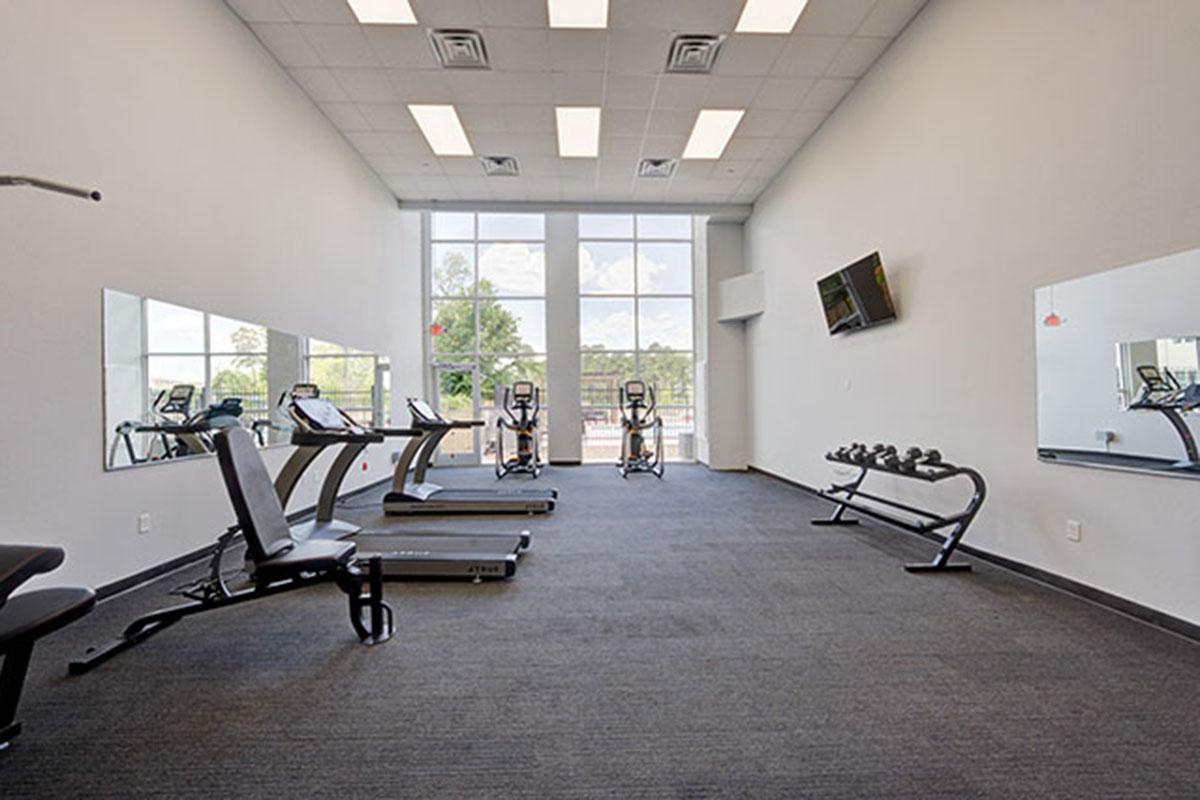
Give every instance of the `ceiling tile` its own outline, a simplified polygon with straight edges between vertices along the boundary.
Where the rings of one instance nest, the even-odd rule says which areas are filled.
[[[461,121],[468,133],[496,133],[509,131],[503,105],[495,104],[458,104],[456,108]]]
[[[477,28],[483,25],[482,3],[478,0],[410,0],[411,6],[420,25],[433,28]],[[483,4],[493,0],[482,0]]]
[[[554,134],[556,130],[555,116],[553,107],[548,105],[504,105],[503,109],[507,124],[507,131],[514,133],[543,133]]]
[[[848,35],[854,33],[875,4],[875,0],[809,0],[794,30],[795,34]]]
[[[501,70],[532,71],[546,71],[550,69],[550,53],[548,31],[543,29],[491,27],[483,31],[485,44],[492,67]]]
[[[682,154],[687,137],[682,136],[645,136],[641,150],[641,156],[647,158],[679,158]]]
[[[845,42],[845,37],[793,35],[788,41],[770,73],[776,76],[819,77],[825,74]]]
[[[762,159],[754,163],[747,176],[748,178],[765,179],[773,178],[787,163],[787,159],[783,158],[775,158],[771,159]]]
[[[883,37],[851,37],[835,59],[827,73],[827,77],[841,77],[858,78],[865,74],[893,40]]]
[[[381,62],[365,36],[361,26],[341,25],[309,25],[299,26],[305,37],[317,52],[326,66],[335,67],[370,67],[381,66]]]
[[[658,79],[656,76],[608,75],[605,86],[604,105],[619,108],[649,108],[654,98]]]
[[[520,159],[520,167],[522,176],[534,177],[557,176],[560,170],[562,160],[556,157],[544,156],[528,156]]]
[[[811,135],[824,121],[828,116],[828,111],[812,111],[802,110],[796,112],[777,134],[783,138],[804,139]]]
[[[658,80],[658,89],[655,99],[655,108],[666,109],[688,109],[697,110],[702,107],[708,91],[710,77],[702,75],[662,75]]]
[[[556,72],[549,75],[552,86],[552,101],[558,105],[572,105],[601,106],[604,95],[605,82],[603,73],[584,72],[580,73]]]
[[[426,140],[419,132],[390,131],[381,133],[389,153],[398,156],[412,156],[430,159],[435,158]]]
[[[412,71],[402,70],[387,70],[387,77],[393,88],[395,98],[406,103],[445,103],[451,99],[451,89],[445,73],[439,70]]]
[[[707,180],[712,174],[714,162],[707,160],[681,160],[677,165],[672,181],[700,181]]]
[[[600,157],[636,156],[641,152],[642,139],[640,134],[636,137],[616,137],[602,136],[600,140]]]
[[[799,107],[804,97],[816,82],[815,78],[768,78],[763,83],[751,106],[752,108],[794,110]]]
[[[633,30],[614,30],[609,33],[608,42],[608,59],[607,68],[609,72],[619,74],[649,74],[656,75],[662,72],[666,62],[671,35],[665,31]]]
[[[342,102],[336,103],[318,103],[319,107],[335,126],[344,131],[370,131],[372,127],[355,104]]]
[[[396,172],[411,175],[443,175],[440,160],[432,156],[426,157],[415,156],[393,156],[389,159],[396,167]]]
[[[764,79],[760,77],[726,77],[716,76],[709,79],[708,84],[708,91],[704,101],[704,108],[745,108],[749,106],[763,84]]]
[[[655,109],[650,115],[647,133],[653,136],[687,136],[694,125],[699,111],[690,109]]]
[[[381,133],[362,131],[347,131],[343,133],[359,152],[365,155],[385,155],[389,154],[385,136]]]
[[[479,159],[474,156],[460,157],[442,157],[439,161],[443,173],[448,176],[475,177],[486,177]]]
[[[279,24],[275,23],[250,25],[253,32],[282,65],[286,67],[307,67],[322,66],[323,62],[316,51],[302,34],[298,26],[290,23]]]
[[[801,105],[801,109],[805,111],[832,111],[855,84],[856,80],[841,78],[823,78],[816,83]]]
[[[639,138],[644,135],[650,112],[644,109],[604,109],[601,115],[601,137],[630,137]]]
[[[334,77],[332,71],[324,68],[295,68],[287,70],[293,78],[315,102],[326,102],[349,101],[349,96]]]
[[[880,36],[893,37],[899,34],[909,22],[921,9],[925,4],[926,0],[878,0],[875,6],[864,21],[856,33],[864,36]]]
[[[388,25],[363,26],[364,34],[381,63],[388,67],[412,69],[440,69],[424,29],[420,27]]]
[[[485,0],[481,4],[484,24],[490,26],[506,26],[544,29],[548,27],[547,5],[545,0]]]
[[[293,21],[303,23],[358,24],[356,19],[345,0],[278,0]]]
[[[249,23],[256,22],[290,22],[291,18],[280,3],[276,0],[225,0],[228,4],[240,18]]]
[[[335,68],[332,72],[337,82],[345,91],[348,97],[355,102],[368,103],[385,103],[397,101],[396,93],[384,70],[363,68]]]
[[[553,88],[550,73],[515,73],[495,72],[496,80],[491,102],[498,102],[518,104],[553,104]]]
[[[405,105],[397,103],[375,104],[364,104],[358,106],[361,115],[368,123],[371,129],[377,131],[416,131],[416,125]]]
[[[606,38],[604,31],[580,30],[550,30],[548,35],[550,51],[550,68],[555,71],[566,72],[570,71],[601,72],[605,70]]]
[[[601,157],[598,162],[598,172],[601,177],[630,179],[635,176],[638,163],[637,159],[631,155],[623,157]]]
[[[761,109],[750,109],[744,116],[737,130],[740,135],[751,137],[773,137],[780,134],[781,129],[788,123],[793,115],[792,111]]]
[[[501,74],[494,72],[466,71],[449,71],[444,74],[444,79],[449,92],[441,98],[440,102],[485,104],[501,102],[504,96],[501,92]]]
[[[714,70],[714,74],[725,76],[766,76],[790,39],[786,35],[733,34],[722,45]]]
[[[735,160],[722,158],[713,165],[712,174],[713,179],[731,180],[735,178],[739,181],[749,175],[756,162],[751,160]]]

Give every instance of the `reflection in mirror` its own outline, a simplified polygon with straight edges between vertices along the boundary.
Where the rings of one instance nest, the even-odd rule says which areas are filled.
[[[388,424],[390,396],[387,359],[360,350],[266,328],[259,324],[108,289],[103,292],[104,332],[104,369],[105,467],[111,469],[171,461],[213,453],[213,431],[238,424],[251,430],[261,447],[290,442],[291,420],[277,408],[278,401],[294,384],[310,380],[320,384],[324,393],[365,424]]]
[[[1200,461],[1196,441],[1197,412],[1200,408],[1200,322],[1190,300],[1200,288],[1200,251],[1190,251],[1036,290],[1039,456],[1043,461],[1200,478]]]

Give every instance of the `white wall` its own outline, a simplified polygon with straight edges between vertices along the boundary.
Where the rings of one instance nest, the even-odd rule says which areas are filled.
[[[1038,438],[1040,447],[1104,451],[1104,444],[1096,439],[1097,430],[1109,430],[1117,436],[1109,449],[1115,453],[1182,459],[1186,456],[1179,436],[1163,416],[1153,411],[1124,409],[1119,394],[1117,344],[1198,335],[1200,320],[1195,301],[1200,294],[1200,250],[1194,250],[1038,289],[1034,318],[1041,321],[1052,309],[1066,322],[1054,328],[1035,324],[1037,351]],[[1133,374],[1131,401],[1141,389],[1141,381]],[[1148,363],[1157,363],[1157,350],[1150,344],[1154,357]],[[1185,419],[1195,433],[1195,420]],[[1138,358],[1133,366],[1148,362]]]
[[[697,225],[696,243],[697,253],[696,289],[697,361],[696,391],[697,453],[700,461],[716,470],[744,470],[748,464],[749,451],[746,397],[746,334],[743,322],[720,322],[718,311],[722,296],[720,290],[721,282],[744,273],[744,227],[742,223],[708,221]]]
[[[401,222],[394,199],[231,12],[218,0],[105,0],[36,0],[0,5],[0,53],[0,170],[98,187],[105,195],[100,205],[27,189],[0,189],[0,312],[5,334],[0,344],[4,378],[0,438],[9,455],[0,466],[0,541],[60,543],[68,549],[68,562],[52,580],[104,584],[211,542],[233,518],[212,458],[109,473],[102,471],[101,289],[115,288],[388,354],[393,358],[395,397],[420,392],[420,266],[401,259]],[[379,448],[355,482],[387,476],[387,450]],[[152,514],[152,533],[137,534],[137,515]],[[269,466],[275,471],[287,453],[287,448],[267,451]],[[316,488],[309,484],[293,505],[312,503]]]
[[[831,476],[821,453],[851,439],[937,445],[952,459],[975,465],[989,478],[991,495],[967,543],[1075,579],[1194,622],[1200,622],[1200,508],[1193,482],[1041,464],[1035,458],[1034,287],[1200,245],[1200,4],[1190,0],[932,0],[761,198],[746,229],[750,268],[766,272],[767,312],[748,324],[753,462],[806,484],[822,484]],[[878,248],[898,304],[899,322],[843,338],[826,335],[814,280]],[[1064,536],[1067,518],[1083,521],[1083,541],[1072,544]],[[875,478],[884,491],[911,492]]]

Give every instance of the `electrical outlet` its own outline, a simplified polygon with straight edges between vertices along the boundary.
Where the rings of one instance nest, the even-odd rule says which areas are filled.
[[[138,518],[138,532],[143,535],[148,534],[151,530],[151,517],[149,513],[141,513]]]
[[[1067,520],[1067,527],[1066,538],[1071,541],[1077,542],[1081,541],[1081,523],[1076,520]]]

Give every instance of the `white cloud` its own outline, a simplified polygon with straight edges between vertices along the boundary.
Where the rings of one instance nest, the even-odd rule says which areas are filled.
[[[545,291],[545,255],[543,246],[520,243],[500,243],[480,246],[479,276],[481,281],[488,280],[500,295],[543,295]]]
[[[621,350],[634,350],[634,318],[632,301],[618,300],[598,300],[584,299],[581,304],[580,335],[581,345],[587,347],[602,346],[608,349]]]

